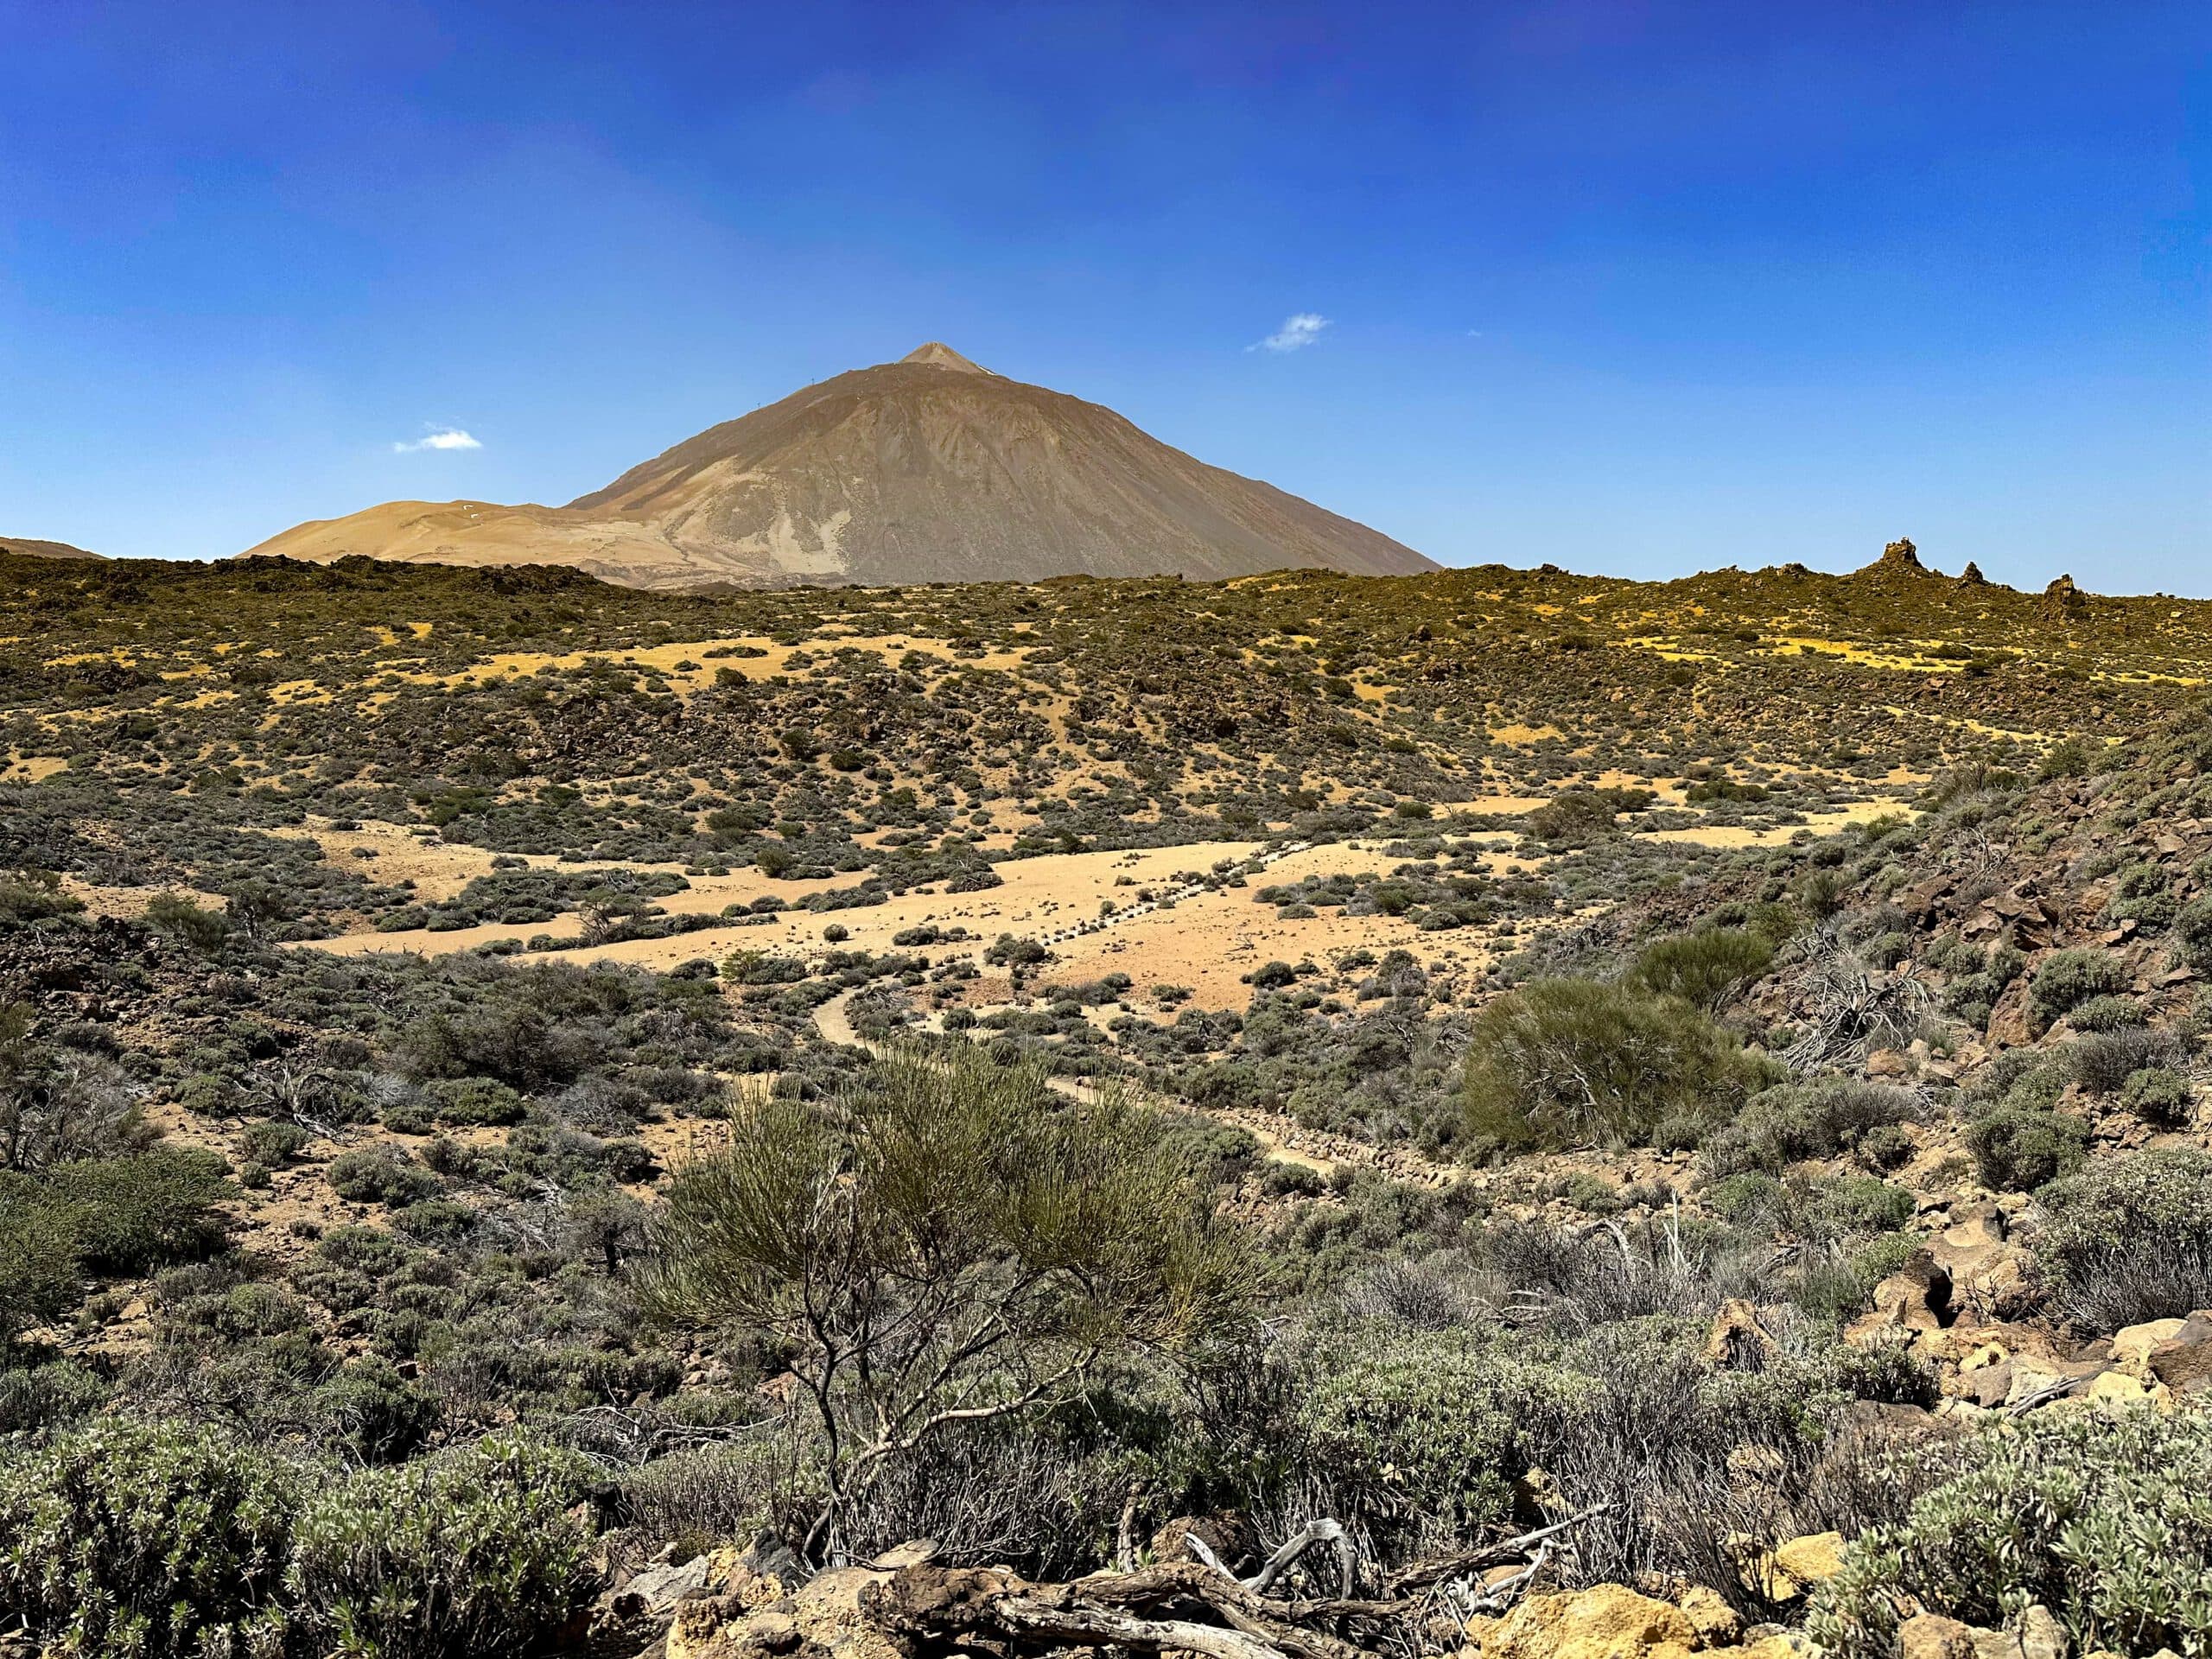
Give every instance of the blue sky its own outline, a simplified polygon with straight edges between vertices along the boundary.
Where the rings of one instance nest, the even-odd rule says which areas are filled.
[[[1360,518],[1450,563],[1496,560],[1643,576],[1792,560],[1842,569],[1910,534],[1933,563],[2037,586],[2064,569],[2094,588],[2212,594],[2212,5],[2189,3],[136,3],[0,0],[0,532],[67,539],[116,555],[219,557],[293,524],[396,498],[568,500],[679,439],[814,380],[942,338],[989,367],[1109,404],[1166,441]],[[418,447],[452,429],[480,447]]]

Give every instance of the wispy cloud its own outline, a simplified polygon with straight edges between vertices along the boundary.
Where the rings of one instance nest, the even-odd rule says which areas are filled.
[[[1265,350],[1275,353],[1288,353],[1308,346],[1316,342],[1324,330],[1330,326],[1330,320],[1318,313],[1307,312],[1290,315],[1277,331],[1248,347],[1247,351]]]
[[[481,442],[467,431],[456,428],[435,429],[417,441],[395,442],[392,447],[395,453],[408,453],[429,450],[475,450],[482,448]]]

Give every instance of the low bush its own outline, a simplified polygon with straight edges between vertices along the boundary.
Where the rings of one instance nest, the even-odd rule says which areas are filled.
[[[251,1124],[240,1136],[240,1149],[248,1159],[267,1166],[276,1166],[289,1162],[306,1147],[310,1138],[306,1130],[292,1123],[270,1122]]]
[[[1970,1122],[1964,1137],[1984,1185],[2010,1191],[2029,1191],[2078,1169],[2085,1160],[2089,1135],[2088,1126],[2077,1119],[2050,1109],[2017,1104],[1999,1104]]]
[[[136,1274],[162,1263],[204,1255],[222,1245],[226,1220],[214,1205],[233,1192],[220,1159],[205,1152],[158,1149],[127,1157],[64,1162],[34,1175],[0,1171],[0,1344],[11,1340],[26,1326],[56,1318],[76,1303],[86,1274]]]
[[[2174,950],[2183,962],[2200,969],[2212,965],[2212,893],[2194,899],[2181,908],[2173,920],[2171,933]]]
[[[1909,1122],[1919,1115],[1916,1097],[1907,1090],[1847,1077],[1772,1087],[1752,1097],[1736,1118],[1708,1136],[1701,1152],[1707,1173],[1722,1177],[1752,1168],[1777,1173],[1792,1162],[1833,1157],[1847,1150],[1861,1149],[1870,1163],[1879,1168],[1895,1149],[1886,1140],[1867,1144],[1875,1131]]]
[[[1773,944],[1758,934],[1740,928],[1712,928],[1657,941],[1640,952],[1625,979],[1631,987],[1655,995],[1673,995],[1708,1009],[1716,1008],[1739,987],[1764,972],[1773,958]]]
[[[2035,972],[2030,982],[2031,1010],[2043,1024],[2050,1023],[2093,999],[2124,991],[2129,980],[2123,961],[2098,948],[2084,947],[2055,951]]]
[[[179,893],[162,893],[148,903],[144,917],[149,925],[200,954],[212,955],[219,950],[231,932],[231,924],[222,912],[209,911]]]
[[[2143,1412],[2042,1414],[1975,1437],[1953,1455],[1951,1471],[1916,1499],[1903,1522],[1862,1535],[1847,1551],[1842,1572],[1818,1589],[1808,1609],[1807,1632],[1831,1659],[1894,1659],[1904,1600],[1978,1626],[2003,1627],[2030,1603],[2050,1608],[2067,1630],[2074,1652],[2202,1654],[2212,1645],[2212,1603],[2203,1592],[2212,1537],[2212,1417],[2200,1412],[2168,1417]],[[1927,1466],[1899,1459],[1899,1481],[1925,1486]]]
[[[2093,1095],[2110,1095],[2120,1090],[2130,1077],[2139,1071],[2163,1066],[2177,1058],[2177,1046],[2169,1033],[2137,1027],[2092,1033],[2077,1039],[2063,1052],[2072,1077]]]
[[[0,1455],[0,1608],[15,1613],[57,1652],[143,1656],[143,1659],[197,1659],[205,1654],[272,1659],[286,1652],[290,1624],[281,1597],[301,1483],[289,1465],[212,1427],[106,1421],[61,1438],[42,1448]]]
[[[2037,1249],[2057,1313],[2074,1323],[2102,1332],[2212,1306],[2212,1154],[2177,1150],[2145,1152],[2101,1160],[2041,1194],[2050,1220]]]
[[[599,1586],[588,1563],[591,1537],[568,1512],[587,1491],[588,1466],[575,1456],[513,1434],[480,1440],[465,1452],[363,1473],[325,1491],[307,1503],[298,1520],[289,1583],[301,1605],[328,1639],[331,1652],[352,1659],[436,1659],[463,1653],[475,1659],[512,1659],[536,1650],[587,1604]]]
[[[1510,1150],[1647,1142],[1662,1122],[1684,1116],[1707,1122],[1727,1116],[1758,1074],[1757,1066],[1708,1015],[1681,1001],[1584,979],[1537,980],[1488,1004],[1472,1023],[1464,1084],[1466,1128],[1476,1141]]]
[[[2127,1077],[2119,1093],[2119,1104],[2145,1122],[2158,1128],[2174,1128],[2187,1122],[2193,1107],[2194,1093],[2188,1079],[2177,1071],[2162,1067],[2150,1067],[2135,1071]]]
[[[1322,1365],[1300,1415],[1306,1457],[1338,1518],[1403,1548],[1440,1548],[1478,1534],[1510,1514],[1512,1482],[1525,1468],[1522,1437],[1564,1418],[1571,1405],[1573,1382],[1559,1374],[1510,1359],[1465,1333],[1403,1334]]]
[[[379,1203],[396,1207],[410,1205],[435,1197],[440,1188],[436,1175],[394,1147],[367,1147],[348,1152],[334,1160],[327,1171],[330,1185],[340,1198],[356,1203]]]

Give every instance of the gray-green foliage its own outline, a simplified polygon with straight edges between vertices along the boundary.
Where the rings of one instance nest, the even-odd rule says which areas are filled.
[[[27,1326],[57,1318],[76,1302],[88,1274],[141,1273],[165,1262],[206,1254],[222,1243],[226,1223],[213,1205],[232,1192],[220,1159],[202,1151],[159,1149],[122,1158],[76,1160],[32,1173],[0,1170],[0,1345],[12,1340]]]
[[[2056,950],[2037,969],[2029,985],[2033,1013],[2046,1024],[2095,998],[2124,991],[2129,980],[2124,962],[2101,949],[2085,947]]]
[[[2138,1069],[2126,1077],[2119,1094],[2119,1104],[2147,1122],[2160,1128],[2171,1128],[2186,1122],[2193,1109],[2194,1093],[2187,1077],[2170,1068],[2159,1066]]]
[[[2201,1412],[2167,1417],[2144,1411],[2117,1415],[2093,1413],[2044,1414],[1977,1436],[1958,1453],[1957,1467],[1916,1501],[1901,1523],[1872,1531],[1853,1542],[1841,1573],[1818,1590],[1808,1615],[1807,1630],[1833,1659],[1892,1659],[1902,1595],[1915,1598],[1929,1610],[1981,1626],[2000,1626],[2031,1602],[2048,1606],[2070,1631],[2075,1651],[2150,1654],[2165,1649],[2194,1658],[2212,1650],[2212,1418]]]
[[[1552,1439],[1576,1397],[1580,1380],[1562,1370],[1514,1359],[1465,1331],[1372,1337],[1321,1366],[1302,1404],[1300,1424],[1311,1470],[1327,1489],[1332,1513],[1372,1533],[1416,1535],[1434,1547],[1473,1535],[1510,1515],[1512,1482],[1525,1464],[1527,1446]]]
[[[213,1427],[105,1421],[35,1450],[0,1458],[0,1611],[14,1614],[60,1653],[164,1658],[220,1654],[264,1659],[286,1652],[291,1620],[282,1593],[292,1523],[301,1497],[301,1478],[289,1465]]]
[[[1733,1121],[1713,1133],[1702,1147],[1704,1165],[1716,1177],[1752,1169],[1778,1172],[1792,1162],[1830,1157],[1862,1146],[1874,1131],[1900,1125],[1919,1116],[1916,1097],[1904,1089],[1851,1078],[1827,1078],[1810,1083],[1778,1085],[1757,1094]],[[1884,1143],[1878,1138],[1867,1152],[1875,1154]]]
[[[2061,1313],[2094,1330],[2110,1331],[2155,1319],[2181,1316],[2212,1302],[2212,1156],[2192,1151],[2162,1149],[2100,1160],[2069,1179],[2053,1184],[2040,1195],[2050,1217],[2037,1249]]]
[[[1985,1185],[2018,1192],[2035,1188],[2079,1168],[2085,1159],[2089,1135],[2088,1126],[2077,1118],[2048,1109],[2027,1104],[2005,1103],[1992,1108],[1969,1122],[1964,1137]]]
[[[1774,945],[1758,933],[1738,928],[1711,928],[1656,941],[1641,951],[1625,979],[1634,988],[1653,995],[1676,996],[1707,1009],[1717,1007],[1740,986],[1763,974],[1773,959]]]
[[[588,1531],[569,1513],[587,1488],[588,1466],[573,1454],[507,1434],[458,1452],[346,1477],[283,1457],[207,1424],[99,1419],[40,1446],[0,1454],[0,1608],[57,1655],[125,1656],[135,1659],[280,1659],[340,1654],[352,1659],[430,1659],[459,1653],[505,1659],[533,1650],[596,1592]]]
[[[465,1452],[359,1474],[310,1498],[298,1517],[289,1585],[333,1654],[349,1659],[435,1659],[461,1652],[478,1659],[509,1659],[534,1651],[589,1600],[598,1584],[588,1565],[590,1534],[568,1513],[588,1486],[588,1466],[576,1457],[518,1436],[505,1435],[482,1440]]]

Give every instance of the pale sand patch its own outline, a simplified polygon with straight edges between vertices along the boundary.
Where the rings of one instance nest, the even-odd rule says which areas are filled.
[[[319,847],[323,861],[378,884],[394,886],[412,880],[417,897],[430,903],[454,897],[476,878],[491,874],[495,853],[479,848],[445,842],[435,837],[416,837],[401,825],[364,820],[359,830],[341,830],[312,823],[307,830],[274,830],[270,833],[289,839],[310,841]],[[360,852],[374,853],[373,859],[357,856]]]
[[[1218,860],[1246,861],[1262,850],[1260,842],[1215,842],[1155,849],[1041,855],[998,865],[1003,886],[974,893],[912,893],[880,905],[826,912],[785,912],[764,923],[734,924],[660,939],[632,940],[533,957],[575,963],[617,962],[658,969],[742,950],[810,957],[831,949],[893,951],[896,934],[925,924],[968,929],[974,941],[928,948],[931,960],[978,953],[1002,933],[1039,938],[1096,918],[1104,899],[1128,909],[1141,888],[1163,893],[1181,875],[1208,873]],[[1423,933],[1404,918],[1351,918],[1327,910],[1305,920],[1286,920],[1253,898],[1256,887],[1319,874],[1388,870],[1400,861],[1365,842],[1312,847],[1278,860],[1242,887],[1198,893],[1163,908],[1058,943],[1045,978],[1068,980],[1127,972],[1142,991],[1160,982],[1189,986],[1199,1007],[1243,1007],[1252,995],[1241,976],[1268,960],[1332,957],[1354,948],[1410,950],[1425,963],[1466,972],[1487,961],[1487,951],[1467,932]],[[547,924],[349,935],[303,946],[340,954],[413,951],[436,957],[540,934],[573,939],[580,925],[572,915]],[[693,889],[656,902],[672,912],[708,913],[769,892],[793,900],[819,886],[773,880],[749,869],[725,878],[692,877]],[[822,936],[834,924],[849,936],[833,947]],[[1492,869],[1512,861],[1502,849],[1484,855]]]
[[[1920,816],[1918,810],[1898,802],[1878,799],[1853,803],[1833,810],[1805,814],[1802,823],[1755,829],[1735,825],[1712,825],[1649,832],[1649,840],[1683,842],[1721,849],[1784,844],[1802,832],[1819,837],[1882,817],[1894,816],[1910,820]]]
[[[87,919],[106,918],[136,920],[142,918],[150,901],[162,892],[180,893],[203,908],[219,913],[226,912],[228,901],[223,896],[187,887],[153,886],[132,887],[104,886],[84,881],[66,873],[61,878],[62,890],[84,904]]]
[[[938,658],[953,670],[1014,671],[1024,666],[1031,647],[992,650],[979,658],[953,658],[950,640],[928,636],[897,635],[813,637],[797,645],[779,645],[766,636],[735,636],[561,653],[505,652],[481,658],[448,675],[416,674],[406,677],[416,683],[456,686],[502,678],[528,678],[544,670],[573,671],[594,662],[658,672],[673,683],[695,691],[712,686],[720,670],[728,668],[751,680],[790,672],[790,657],[799,652],[818,658],[849,649],[874,654],[893,665],[911,649]],[[737,647],[761,651],[760,656],[713,658],[708,653]]]
[[[69,764],[66,757],[43,756],[21,756],[11,752],[4,766],[0,766],[0,783],[41,783],[65,771]]]
[[[1206,872],[1217,859],[1246,859],[1258,850],[1256,843],[1221,842],[1138,851],[1039,855],[1000,865],[1002,886],[976,893],[914,893],[879,905],[828,912],[779,912],[772,921],[707,930],[661,940],[633,940],[560,954],[568,961],[612,960],[661,967],[731,950],[822,950],[823,930],[835,923],[847,928],[849,938],[840,948],[890,950],[893,934],[925,922],[966,926],[987,943],[1003,932],[1038,935],[1094,918],[1103,899],[1131,905],[1137,887],[1167,886],[1179,872]],[[497,940],[543,933],[573,938],[578,923],[571,917],[543,925],[349,935],[314,945],[344,955],[379,950],[448,954]],[[691,876],[692,890],[653,901],[671,912],[715,913],[730,903],[775,893],[791,902],[823,889],[822,883],[776,880],[749,869],[722,878]],[[862,877],[839,878],[839,887],[857,886]]]

